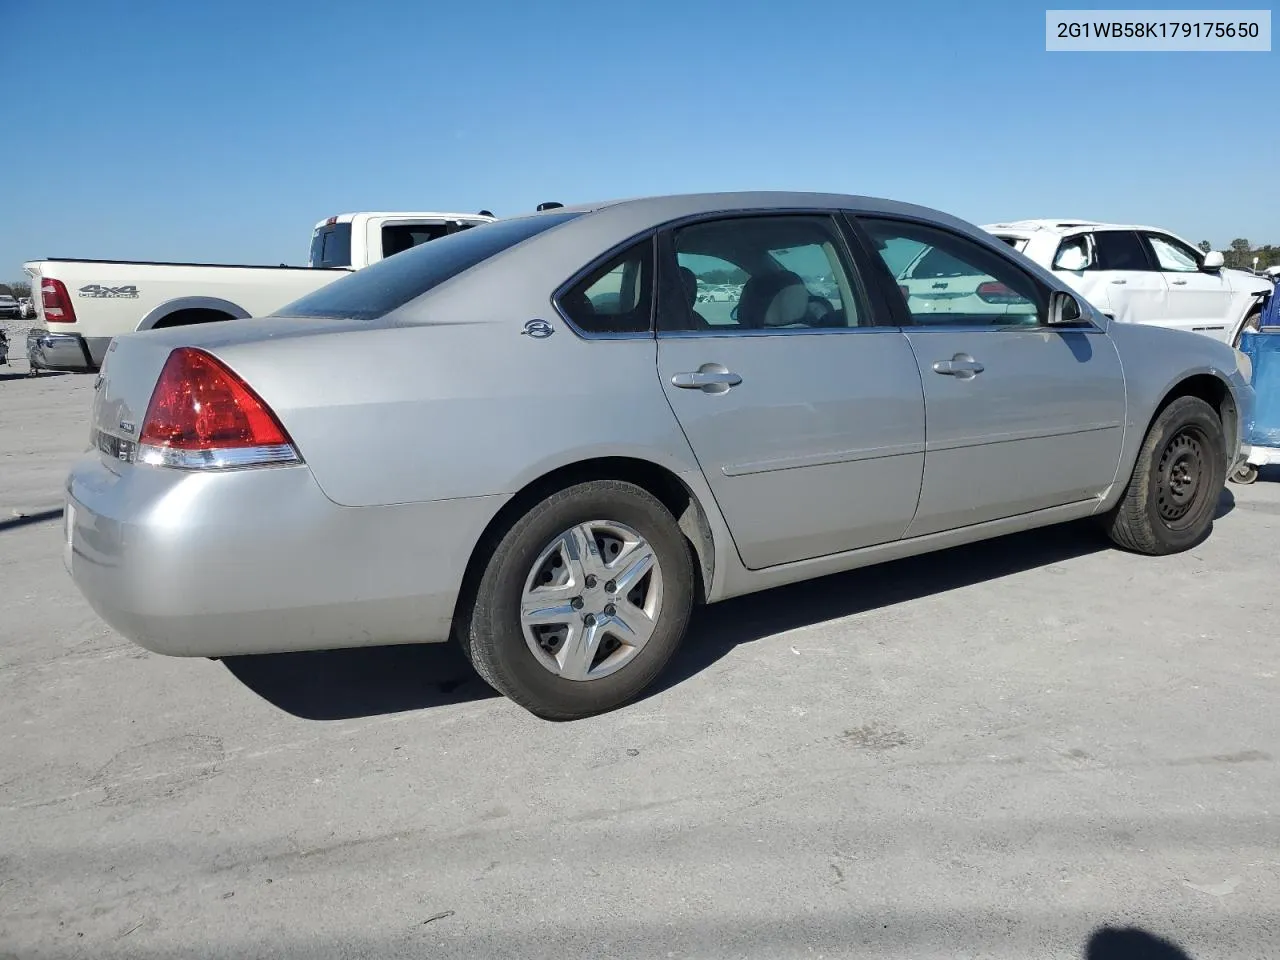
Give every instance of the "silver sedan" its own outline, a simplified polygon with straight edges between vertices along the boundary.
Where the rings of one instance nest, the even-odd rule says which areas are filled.
[[[980,229],[932,209],[863,197],[796,192],[661,197],[556,209],[499,221],[412,249],[325,287],[269,317],[133,334],[114,340],[95,389],[92,448],[67,479],[65,563],[94,610],[125,636],[158,653],[208,657],[375,644],[457,641],[488,683],[539,716],[566,720],[617,707],[645,690],[680,644],[693,605],[959,544],[1090,516],[1120,546],[1154,556],[1188,549],[1206,536],[1254,400],[1245,356],[1199,335],[1112,322],[1050,274]],[[946,266],[927,289],[904,290],[894,277],[924,256]]]

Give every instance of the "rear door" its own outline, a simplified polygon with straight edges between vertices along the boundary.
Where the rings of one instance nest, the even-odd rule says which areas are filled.
[[[940,250],[978,280],[976,288],[986,295],[956,302],[953,310],[924,309],[915,297],[900,301],[911,325],[904,327],[923,383],[927,420],[925,469],[918,509],[906,535],[914,537],[1086,500],[1098,495],[1113,482],[1119,460],[1126,406],[1123,373],[1111,338],[1095,327],[1064,329],[1045,326],[1049,289],[1010,260],[970,238],[909,219],[859,217],[858,222],[892,273],[897,259]]]
[[[1131,230],[1099,230],[1085,236],[1091,246],[1088,264],[1081,275],[1089,290],[1082,290],[1086,298],[1119,321],[1165,325],[1170,325],[1169,287],[1136,232]]]
[[[851,260],[840,223],[830,212],[712,218],[680,227],[662,238],[657,368],[661,384],[729,526],[742,562],[753,570],[899,539],[914,516],[923,470],[924,432],[923,392],[910,345],[899,328],[876,325],[872,301]]]
[[[1228,322],[1232,293],[1226,277],[1220,273],[1208,273],[1201,270],[1202,257],[1199,252],[1173,236],[1147,230],[1140,235],[1168,287],[1168,314],[1163,325],[1200,333],[1225,341],[1229,337]]]

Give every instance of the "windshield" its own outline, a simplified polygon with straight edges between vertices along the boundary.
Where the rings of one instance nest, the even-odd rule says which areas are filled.
[[[383,316],[460,273],[534,236],[580,215],[575,213],[538,215],[488,223],[422,244],[348,275],[274,311],[275,316],[310,317],[337,317],[370,320]]]

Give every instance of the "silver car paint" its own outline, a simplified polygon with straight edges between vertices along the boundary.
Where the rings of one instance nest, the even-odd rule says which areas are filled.
[[[300,447],[305,466],[195,476],[88,455],[69,477],[69,567],[95,608],[122,633],[165,653],[197,655],[445,639],[462,572],[482,531],[510,496],[553,469],[596,457],[631,457],[656,464],[679,476],[701,509],[709,536],[709,600],[1098,512],[1118,497],[1155,408],[1170,386],[1190,373],[1210,373],[1229,385],[1242,411],[1252,397],[1230,348],[1190,334],[1134,326],[1118,333],[1094,310],[1098,334],[1022,332],[1056,352],[1047,386],[1058,407],[1037,413],[1034,376],[1002,367],[1029,349],[981,340],[1007,379],[987,395],[1016,404],[978,430],[1018,432],[1027,453],[982,467],[981,435],[952,420],[952,469],[964,469],[967,484],[1008,492],[1008,502],[970,502],[932,489],[918,420],[928,365],[941,343],[929,331],[888,329],[748,338],[587,338],[574,333],[550,304],[550,294],[591,259],[671,219],[723,210],[844,209],[925,217],[1016,259],[1053,289],[1066,289],[1057,279],[974,226],[925,208],[854,197],[805,194],[733,194],[658,198],[616,204],[565,224],[452,279],[378,321],[260,319],[142,333],[117,338],[93,414],[96,426],[119,437],[122,421],[138,426],[167,353],[179,344],[199,344],[235,368],[271,406]],[[1124,440],[1115,444],[1116,382],[1093,397],[1071,397],[1061,345],[1068,336],[1087,337],[1105,380],[1105,344],[1116,342],[1125,371]],[[729,394],[671,393],[668,371],[729,355],[753,367]],[[749,351],[772,344],[789,355],[780,381]],[[750,501],[728,491],[731,480],[746,480],[768,499],[743,522]],[[1053,488],[1028,498],[1009,467],[1014,461]],[[1057,439],[1077,415],[1096,434],[1081,448]],[[791,425],[785,440],[763,435],[758,421],[739,414],[755,402],[764,421]],[[549,319],[556,332],[541,341],[520,333],[529,318]],[[708,439],[709,485],[685,433]],[[782,498],[787,475],[804,478],[801,497]],[[844,425],[838,411],[860,404],[862,424]],[[931,512],[914,530],[915,506],[914,496]],[[789,513],[801,530],[793,535],[773,512]],[[875,425],[887,416],[904,432],[894,436]],[[729,503],[732,533],[712,487]],[[949,517],[968,526],[933,533]],[[892,385],[887,362],[904,372]],[[678,419],[663,394],[685,410]],[[851,499],[860,483],[869,501]]]
[[[1116,350],[1104,332],[1042,328],[966,328],[927,327],[906,332],[917,354],[929,415],[926,475],[918,509],[906,536],[915,536],[1095,498],[1112,484],[1122,444],[1125,415],[1124,383]],[[933,365],[959,356],[975,360],[985,367],[979,375],[967,378],[937,374]]]
[[[840,331],[748,336],[660,336],[658,371],[668,398],[706,476],[745,565],[753,570],[899,539],[915,513],[924,468],[925,422],[923,397],[910,345],[899,329],[866,327]],[[721,394],[678,388],[671,383],[674,374],[699,370],[704,364],[718,364],[743,377],[742,383]]]

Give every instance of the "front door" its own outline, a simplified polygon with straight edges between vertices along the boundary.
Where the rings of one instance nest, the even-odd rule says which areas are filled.
[[[1044,325],[1049,291],[1027,273],[969,238],[913,222],[864,218],[860,220],[892,270],[892,259],[930,248],[943,249],[953,263],[965,264],[975,296],[951,302],[944,313],[934,303],[926,309],[907,299],[914,325],[905,329],[923,382],[927,424],[925,470],[918,510],[906,536],[915,537],[1097,497],[1114,479],[1120,455],[1126,407],[1123,373],[1113,343],[1102,330],[1050,328]]]
[[[1222,273],[1207,273],[1200,270],[1201,259],[1199,253],[1170,235],[1147,232],[1142,235],[1169,289],[1169,326],[1203,334],[1224,341],[1229,337],[1228,320],[1232,296],[1228,281]]]
[[[911,522],[919,495],[924,459],[924,415],[922,387],[910,345],[898,327],[875,327],[864,290],[851,266],[839,226],[831,215],[810,214],[722,218],[687,225],[673,232],[663,262],[664,296],[659,308],[658,373],[670,404],[689,441],[747,567],[753,570],[899,539]]]

